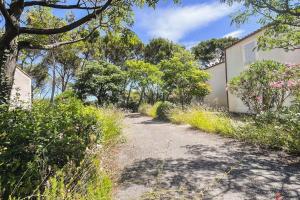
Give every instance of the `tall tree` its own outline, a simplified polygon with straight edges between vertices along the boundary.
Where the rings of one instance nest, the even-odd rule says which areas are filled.
[[[106,103],[114,103],[118,102],[121,93],[124,80],[124,74],[119,67],[108,63],[103,61],[97,62],[89,62],[85,67],[79,74],[76,82],[74,87],[79,97],[84,100],[91,95],[97,99],[98,105],[102,105]]]
[[[57,70],[58,80],[59,89],[63,92],[67,89],[68,85],[74,80],[77,70],[80,68],[81,64],[81,58],[79,57],[80,51],[80,45],[76,44],[73,44],[69,46],[65,46],[58,48],[56,52],[55,51],[55,56],[56,60],[55,60],[58,64]]]
[[[91,0],[85,1],[81,0],[75,1],[39,1],[33,0],[29,1],[21,0],[0,0],[0,10],[4,20],[4,29],[3,33],[0,37],[0,74],[5,74],[0,76],[0,90],[3,88],[4,84],[12,85],[18,51],[20,49],[28,48],[33,49],[50,49],[59,46],[76,42],[83,39],[77,36],[69,41],[50,42],[42,44],[36,43],[31,40],[35,37],[31,36],[47,36],[61,34],[83,27],[87,23],[94,20],[95,26],[108,29],[114,29],[125,24],[132,24],[133,20],[132,15],[132,8],[135,6],[142,6],[145,4],[154,8],[158,1],[148,0],[121,0],[117,1],[111,0]],[[86,14],[81,15],[78,17],[74,17],[74,19],[67,23],[62,24],[58,23],[53,26],[53,24],[42,26],[33,26],[23,21],[28,10],[34,9],[35,7],[39,13],[45,12],[43,8],[51,8],[63,12],[67,11],[84,10]],[[60,12],[52,12],[58,14]],[[7,82],[3,80],[7,78]],[[0,92],[1,95],[4,92]]]
[[[202,70],[199,69],[191,53],[185,50],[177,53],[169,60],[164,60],[159,64],[160,70],[164,73],[162,78],[163,82],[163,88],[165,100],[173,99],[173,101],[176,101],[182,105],[182,108],[186,104],[190,104],[193,97],[198,97],[202,98],[209,93],[209,88],[206,82],[208,79],[208,74]]]
[[[224,52],[226,47],[229,46],[238,40],[238,38],[229,37],[225,37],[227,38],[213,39],[203,41],[198,44],[192,48],[192,52],[195,56],[196,59],[199,60],[203,68],[209,67],[213,64],[223,62],[225,59],[225,52]]]
[[[144,54],[145,61],[153,64],[157,64],[161,61],[166,59],[170,59],[174,54],[174,53],[179,51],[179,50],[184,48],[180,46],[167,39],[161,38],[154,38],[156,39],[152,39],[145,47]]]
[[[129,60],[125,63],[128,69],[129,84],[128,101],[130,98],[130,94],[132,87],[136,87],[140,92],[140,96],[139,100],[138,105],[140,105],[144,99],[145,94],[146,90],[155,85],[156,85],[160,84],[161,80],[162,73],[157,66],[143,61],[135,60]]]
[[[104,59],[116,65],[123,67],[126,60],[137,59],[138,59],[142,58],[144,46],[143,42],[140,39],[134,32],[128,29],[124,29],[119,32],[115,33],[109,33],[104,36],[101,40],[102,44],[99,48],[102,56],[103,58]]]
[[[239,11],[235,14],[233,18],[233,22],[239,24],[245,23],[250,17],[255,16],[258,18],[258,22],[264,26],[266,25],[264,35],[260,36],[258,42],[258,46],[263,49],[280,48],[290,49],[292,50],[300,48],[300,5],[299,0],[220,0],[232,6],[235,3],[239,3],[243,5]]]

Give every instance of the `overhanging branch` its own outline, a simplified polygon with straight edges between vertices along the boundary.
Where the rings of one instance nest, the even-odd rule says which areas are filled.
[[[81,6],[81,4],[77,3],[78,4],[68,5],[64,5],[60,4],[50,3],[43,1],[29,1],[31,2],[26,2],[24,3],[24,7],[37,6],[49,7],[57,9],[77,9],[94,10],[99,9],[102,7],[100,6],[90,6],[92,7],[85,6]]]
[[[58,28],[44,29],[30,28],[24,27],[20,27],[19,29],[19,33],[22,34],[27,34],[46,35],[50,35],[64,33],[74,29],[93,19],[94,19],[105,10],[109,7],[112,1],[113,0],[107,0],[107,2],[100,8],[96,10],[92,13],[87,15],[76,21],[67,25]]]
[[[12,19],[7,10],[5,7],[3,0],[0,0],[0,10],[3,16],[8,23],[11,27],[16,28],[15,24],[14,24]]]
[[[67,45],[75,43],[86,40],[100,27],[98,26],[97,26],[86,36],[85,37],[74,40],[62,42],[52,43],[54,44],[43,45],[33,44],[29,41],[20,41],[18,46],[19,50],[24,49],[34,49],[45,50],[49,50],[65,45]]]

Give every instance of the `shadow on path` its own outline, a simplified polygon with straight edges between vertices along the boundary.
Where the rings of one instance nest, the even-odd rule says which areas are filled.
[[[128,128],[128,144],[125,145],[121,153],[120,160],[123,169],[119,178],[120,187],[118,199],[136,199],[128,197],[137,196],[151,188],[155,192],[163,191],[170,194],[166,197],[157,199],[198,199],[200,193],[204,192],[204,199],[222,199],[233,200],[252,199],[275,200],[275,194],[279,192],[283,196],[283,200],[290,199],[300,200],[300,157],[293,157],[281,152],[265,150],[240,142],[220,137],[215,135],[202,133],[183,126],[178,126],[144,117],[139,114],[130,114],[127,118]],[[168,141],[172,141],[170,147]]]
[[[244,199],[275,199],[275,193],[280,192],[285,199],[300,199],[300,162],[288,163],[286,159],[254,148],[233,142],[229,142],[217,148],[208,146],[202,144],[196,145],[187,145],[180,148],[186,148],[187,158],[175,159],[159,159],[149,158],[138,161],[124,169],[120,179],[123,186],[128,187],[133,184],[154,188],[178,190],[178,193],[184,193],[185,198],[193,199],[194,193],[200,193],[204,190],[208,189],[208,193],[205,195],[205,199],[214,199],[221,195],[238,193]],[[229,175],[215,183],[211,188],[206,188],[216,180],[214,178],[228,172],[232,167],[233,169]]]

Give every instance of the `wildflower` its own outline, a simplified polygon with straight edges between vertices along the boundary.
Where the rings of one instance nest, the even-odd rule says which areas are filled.
[[[259,102],[262,102],[262,97],[260,96],[256,96],[256,100]]]
[[[292,68],[296,66],[296,64],[294,63],[287,63],[285,64],[287,68]]]
[[[297,84],[297,82],[293,80],[289,80],[288,82],[287,80],[287,84],[288,88],[295,87]]]
[[[275,81],[277,82],[273,82],[269,84],[271,86],[269,87],[276,88],[282,88],[284,85],[284,81]]]
[[[275,200],[283,200],[283,198],[281,194],[282,193],[277,192],[275,195]]]

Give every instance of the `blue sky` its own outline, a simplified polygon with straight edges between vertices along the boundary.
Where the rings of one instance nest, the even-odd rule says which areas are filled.
[[[181,4],[174,5],[170,0],[160,2],[155,10],[147,7],[134,9],[135,13],[135,22],[133,29],[146,44],[151,38],[158,37],[163,37],[179,43],[189,48],[200,41],[212,38],[221,38],[229,35],[237,37],[241,37],[254,31],[261,26],[255,22],[257,21],[253,19],[247,23],[239,27],[236,25],[231,25],[231,19],[230,15],[239,8],[239,5],[235,5],[231,7],[220,3],[219,0],[181,0]]]

